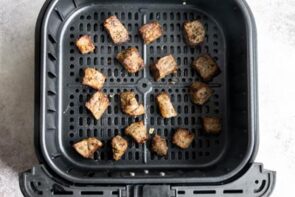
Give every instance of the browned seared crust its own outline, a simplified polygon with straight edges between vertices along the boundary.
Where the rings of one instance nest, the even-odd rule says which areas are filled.
[[[82,84],[85,85],[89,86],[97,90],[100,90],[103,86],[105,82],[106,78],[103,74],[94,68],[85,68],[84,71],[84,75],[83,79]]]
[[[143,121],[138,121],[140,122],[135,122],[131,124],[126,128],[125,129],[125,133],[126,135],[130,135],[137,143],[142,144],[146,142],[148,138],[147,131]]]
[[[84,139],[74,144],[73,147],[82,157],[87,158],[93,158],[93,154],[99,149],[103,146],[102,142],[96,138],[92,137],[89,137],[91,138]]]
[[[193,47],[203,42],[205,37],[205,29],[203,25],[200,21],[196,20],[192,21],[188,21],[184,22],[183,28],[184,34],[184,36],[188,45],[192,47]]]
[[[200,105],[202,105],[209,100],[209,99],[212,95],[213,94],[213,90],[206,84],[201,82],[193,82],[190,88],[190,92],[192,99],[193,103]]]
[[[170,98],[169,94],[165,92],[163,92],[158,95],[157,95],[156,99],[159,107],[160,112],[163,118],[169,118],[177,116],[177,113],[172,104]]]
[[[79,50],[82,54],[85,54],[93,52],[95,48],[94,44],[90,36],[88,35],[84,35],[82,36],[76,41],[76,45]]]
[[[109,101],[108,96],[104,93],[100,91],[96,91],[98,92],[94,93],[92,97],[87,101],[85,105],[87,109],[91,111],[96,120],[100,119],[103,114],[109,105]]]
[[[121,44],[128,41],[129,39],[128,31],[127,30],[124,26],[116,16],[111,16],[104,21],[104,26],[108,33],[114,44]]]
[[[177,72],[178,66],[176,61],[174,57],[170,54],[171,55],[167,55],[159,59],[150,67],[154,77],[154,80],[158,81],[159,80],[170,74],[175,73]]]
[[[203,128],[206,133],[217,134],[219,134],[220,133],[222,128],[221,123],[221,122],[220,118],[216,117],[208,116],[202,118],[203,122]]]
[[[192,65],[193,67],[198,73],[202,78],[203,80],[208,81],[210,80],[218,74],[219,74],[220,70],[219,67],[212,57],[207,54],[203,54],[205,55],[200,55],[197,59],[193,61]]]
[[[125,91],[120,94],[121,106],[122,111],[127,114],[131,116],[139,116],[145,113],[145,110],[143,105],[138,103],[137,99],[136,101],[135,93],[131,91]]]
[[[156,154],[160,156],[164,156],[167,155],[168,149],[167,143],[165,138],[162,137],[158,135],[155,135],[152,142],[152,151],[156,153]]]
[[[195,134],[187,130],[187,129],[186,129],[181,128],[177,129],[173,136],[172,143],[183,149],[185,149],[189,147],[193,141],[195,137]]]
[[[121,158],[125,153],[128,147],[128,142],[124,138],[119,135],[118,135],[114,137],[113,137],[111,142],[113,155],[113,159],[116,160],[116,161],[121,159]]]
[[[159,22],[158,21],[154,21],[149,23],[148,23],[139,28],[139,32],[141,35],[142,39],[143,39],[145,44],[149,44],[153,42],[164,34],[163,30]]]
[[[122,64],[127,71],[131,73],[135,73],[144,68],[144,62],[137,49],[138,48],[133,47],[124,50],[118,53],[116,57],[118,61]]]

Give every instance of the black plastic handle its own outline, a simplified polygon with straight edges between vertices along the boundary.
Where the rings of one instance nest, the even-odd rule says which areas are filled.
[[[226,184],[216,185],[199,185],[199,184],[187,186],[179,185],[110,185],[105,186],[101,185],[93,186],[81,185],[79,186],[68,184],[48,172],[44,165],[40,165],[36,166],[31,170],[21,173],[19,182],[21,190],[25,196],[29,197],[38,196],[58,196],[63,195],[74,196],[97,195],[104,197],[151,197],[149,196],[158,197],[175,197],[179,196],[184,197],[188,197],[196,195],[200,197],[209,197],[219,196],[217,197],[227,196],[231,194],[236,197],[263,197],[270,196],[274,187],[276,178],[276,174],[274,171],[264,170],[262,164],[258,163],[254,163],[245,174],[235,180]]]

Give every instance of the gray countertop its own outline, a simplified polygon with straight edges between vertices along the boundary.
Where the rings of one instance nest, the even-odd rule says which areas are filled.
[[[272,197],[291,196],[295,173],[295,123],[295,71],[295,65],[293,57],[295,53],[295,0],[247,0],[255,16],[258,30],[258,50],[259,56],[258,61],[259,81],[260,141],[259,150],[256,161],[264,163],[265,168],[277,171],[277,183]],[[37,163],[33,146],[33,117],[34,67],[34,34],[35,22],[43,1],[17,0],[0,0],[0,33],[1,44],[0,75],[0,150],[0,196],[21,196],[18,183],[18,173],[30,168]]]

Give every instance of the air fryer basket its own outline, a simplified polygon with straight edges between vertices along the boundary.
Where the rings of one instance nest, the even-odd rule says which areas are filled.
[[[84,0],[48,0],[40,15],[36,30],[36,105],[35,126],[36,147],[40,161],[48,171],[44,174],[53,174],[64,181],[79,184],[155,184],[204,183],[211,185],[229,182],[255,167],[250,167],[255,156],[258,142],[256,79],[256,35],[254,22],[247,6],[242,0],[229,0],[221,2],[214,0],[184,1],[174,0],[160,2],[153,0],[140,2],[133,0],[126,1]],[[109,141],[115,134],[123,134],[124,127],[137,120],[143,120],[148,129],[153,128],[155,133],[167,137],[169,150],[167,157],[158,157],[150,151],[149,143],[139,145],[130,140],[128,150],[121,161],[113,161]],[[192,81],[201,80],[191,66],[192,60],[202,53],[209,53],[218,62],[222,72],[210,82],[209,86],[214,90],[214,94],[208,103],[201,107],[192,104],[188,94],[188,87]],[[108,77],[103,90],[109,95],[111,105],[101,119],[96,121],[83,105],[95,91],[80,84],[84,67],[97,67]],[[114,58],[116,53],[128,47],[137,47],[144,58],[145,69],[135,74],[128,74]],[[175,57],[180,67],[178,72],[158,82],[154,82],[148,66],[158,58],[170,53]],[[134,90],[147,109],[145,115],[134,119],[121,113],[118,94],[126,90]],[[182,25],[184,20],[201,19],[206,29],[205,43],[194,48],[188,47],[183,40]],[[130,35],[130,42],[117,46],[113,44],[103,28],[103,22],[109,15],[117,15],[127,28]],[[74,142],[92,136],[99,137],[106,145],[95,154],[94,160],[83,159],[71,148]],[[160,21],[166,34],[150,45],[144,45],[138,34],[138,29],[141,25],[154,20]],[[179,114],[176,118],[164,119],[160,117],[155,101],[155,94],[165,90],[171,95],[172,101]],[[195,133],[197,137],[190,148],[182,151],[171,143],[172,132],[179,127],[187,128]],[[215,136],[205,135],[201,130],[200,118],[206,115],[214,115],[222,118],[222,133]],[[82,56],[75,47],[75,40],[86,33],[93,38],[96,48],[94,53]],[[37,167],[31,177],[38,171]]]

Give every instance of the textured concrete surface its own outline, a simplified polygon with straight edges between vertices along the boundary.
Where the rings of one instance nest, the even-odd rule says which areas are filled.
[[[260,121],[260,143],[258,155],[256,161],[265,163],[265,168],[277,171],[277,184],[272,196],[277,197],[285,197],[292,196],[293,192],[295,170],[294,166],[295,162],[295,87],[295,62],[293,58],[295,54],[295,0],[247,0],[255,15],[258,29],[259,75],[259,99]],[[33,74],[34,62],[33,58],[34,42],[34,29],[36,18],[43,1],[19,0],[0,0],[0,41],[1,48],[0,71],[0,192],[0,197],[13,196],[22,196],[19,190],[18,179],[18,173],[29,168],[37,163],[34,153],[33,144],[33,95],[34,79]]]

